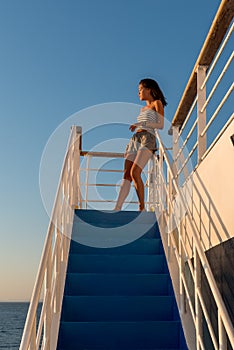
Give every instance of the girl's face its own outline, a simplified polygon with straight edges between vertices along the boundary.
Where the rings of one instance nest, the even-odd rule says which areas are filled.
[[[143,100],[147,100],[152,99],[152,97],[150,93],[150,89],[145,87],[141,84],[139,84],[138,92],[139,98],[139,99],[143,101]]]

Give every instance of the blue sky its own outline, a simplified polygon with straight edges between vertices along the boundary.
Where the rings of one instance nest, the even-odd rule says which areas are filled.
[[[13,300],[28,300],[31,294],[49,220],[41,199],[39,185],[39,168],[43,150],[51,134],[65,119],[77,112],[95,105],[112,102],[139,103],[137,92],[139,79],[150,77],[158,81],[168,101],[166,116],[169,122],[172,118],[219,5],[219,0],[198,0],[194,1],[182,0],[154,0],[142,1],[136,0],[100,1],[90,0],[85,1],[75,0],[38,1],[24,0],[1,0],[0,5],[0,118],[1,122],[0,137],[1,180],[0,185],[1,196],[0,207],[1,216],[0,227],[1,242],[0,249],[0,301]]]

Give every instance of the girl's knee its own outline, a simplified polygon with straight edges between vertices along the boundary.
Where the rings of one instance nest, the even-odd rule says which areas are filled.
[[[138,167],[133,166],[131,170],[131,173],[130,174],[132,179],[134,180],[138,179],[141,175],[141,169]]]
[[[129,172],[128,173],[124,173],[123,179],[124,178],[126,180],[130,180],[128,181],[132,182],[132,178]]]

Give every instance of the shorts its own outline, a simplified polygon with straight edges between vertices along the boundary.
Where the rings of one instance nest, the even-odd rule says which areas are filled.
[[[126,147],[126,153],[137,153],[138,150],[142,149],[146,149],[150,150],[154,153],[157,149],[156,144],[156,136],[153,134],[147,131],[142,131],[134,134],[130,140],[130,141]]]

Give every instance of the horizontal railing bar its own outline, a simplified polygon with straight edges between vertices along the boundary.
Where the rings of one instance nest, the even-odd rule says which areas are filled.
[[[202,113],[204,111],[208,104],[216,89],[223,77],[232,61],[234,55],[234,51],[233,51],[225,65],[223,69],[215,83],[206,101],[200,111]]]
[[[226,37],[219,49],[211,66],[210,67],[205,79],[200,89],[202,90],[206,84],[213,70],[215,65],[219,58],[224,48],[232,33],[234,27],[234,23],[233,23],[230,28]]]
[[[86,156],[95,157],[99,157],[116,158],[124,158],[124,153],[120,153],[106,152],[102,152],[86,151],[82,151],[81,150],[80,155],[86,157]],[[172,150],[172,147],[168,147],[164,148],[167,150]]]
[[[175,161],[177,161],[179,157],[187,143],[190,137],[194,131],[195,127],[196,128],[198,120],[196,119],[186,138],[179,151],[175,159]]]
[[[92,184],[93,183],[89,184],[91,183],[85,184],[87,183],[82,183],[79,185],[90,187],[119,187],[122,185],[120,184],[102,184],[100,183],[101,184],[96,183]],[[144,186],[146,187],[150,186],[148,185],[148,184]],[[130,186],[133,188],[134,188],[134,185]]]
[[[123,170],[118,170],[110,169],[112,170],[106,169],[90,168],[88,168],[88,171],[92,171],[105,172],[114,172],[123,173]],[[79,170],[83,171],[87,171],[87,168],[80,168]]]
[[[86,151],[82,151],[81,150],[80,155],[85,157],[88,156],[102,157],[113,158],[124,158],[124,153],[120,153],[106,152],[102,152]]]
[[[189,111],[181,128],[177,138],[176,137],[175,143],[177,143],[179,139],[180,136],[182,135],[183,131],[184,130],[187,123],[190,118],[191,115],[195,107],[197,102],[198,97],[197,95]]]
[[[93,187],[93,186],[97,187],[101,186],[100,187],[104,186],[102,187],[119,187],[122,185],[118,184],[103,184],[99,183],[101,184],[96,183],[92,184],[88,183],[88,184],[83,183],[79,184],[83,186]]]
[[[218,106],[214,113],[211,117],[209,121],[203,131],[200,135],[200,136],[204,136],[204,135],[208,129],[215,119],[220,110],[225,102],[228,98],[232,91],[234,87],[234,83],[233,82],[225,95]]]
[[[185,160],[181,167],[178,171],[176,175],[176,178],[178,178],[178,177],[183,170],[185,166],[189,160],[196,149],[198,145],[198,141],[197,140],[193,147],[188,156]]]
[[[117,201],[115,200],[105,200],[107,199],[103,200],[105,199],[101,200],[95,200],[89,199],[87,200],[82,200],[82,202],[91,202],[95,203],[98,202],[96,203],[100,202],[101,203],[106,202],[110,203],[108,202],[113,203],[111,202],[115,203]],[[139,202],[137,201],[126,201],[123,203],[134,204],[139,204]],[[146,201],[145,200],[145,204],[149,204],[152,202]]]

